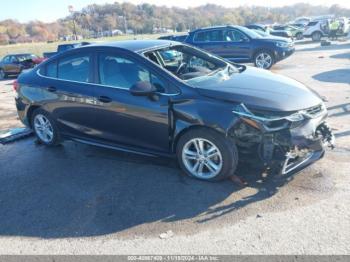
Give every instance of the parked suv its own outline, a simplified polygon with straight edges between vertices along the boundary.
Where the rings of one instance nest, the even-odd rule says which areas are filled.
[[[253,62],[256,67],[267,69],[271,68],[273,64],[291,55],[295,50],[293,42],[288,39],[276,39],[275,37],[263,36],[245,27],[239,26],[221,26],[219,27],[212,27],[199,29],[191,32],[185,41],[185,42],[208,51],[230,61],[237,62]]]
[[[310,21],[306,26],[303,35],[306,38],[311,38],[313,42],[314,41],[320,41],[322,37],[327,36],[329,33],[329,21],[328,19],[324,19],[322,20],[318,20]]]
[[[327,111],[320,97],[301,83],[265,70],[230,63],[223,59],[185,44],[166,40],[139,41],[135,40],[95,45],[73,49],[60,54],[39,65],[37,69],[21,74],[16,85],[17,94],[16,103],[19,116],[23,123],[33,129],[40,142],[48,146],[54,146],[67,139],[89,144],[151,156],[161,156],[176,157],[185,173],[193,177],[205,180],[218,180],[230,177],[234,174],[238,161],[243,158],[260,159],[263,164],[279,167],[281,174],[289,174],[299,171],[322,157],[325,144],[332,145],[334,137],[326,123]],[[175,59],[168,59],[170,53]]]

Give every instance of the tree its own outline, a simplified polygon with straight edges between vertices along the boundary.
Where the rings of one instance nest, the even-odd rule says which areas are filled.
[[[317,5],[316,7],[306,3],[300,3],[288,6],[271,8],[248,6],[233,8],[226,8],[222,6],[211,4],[204,5],[193,8],[185,8],[158,6],[145,3],[144,4],[136,5],[126,2],[121,3],[115,2],[116,3],[100,5],[96,4],[88,5],[79,12],[74,13],[76,32],[86,37],[92,34],[97,35],[104,31],[109,31],[113,29],[131,29],[136,33],[152,33],[155,28],[180,31],[191,30],[201,27],[215,25],[235,24],[240,25],[263,22],[272,23],[284,23],[301,16],[315,16],[327,14],[333,14],[337,16],[345,16],[350,17],[350,8],[345,8],[338,5],[333,5],[330,7]],[[10,40],[19,41],[40,41],[55,40],[64,36],[71,36],[73,32],[72,16],[71,15],[51,23],[43,23],[39,21],[34,21],[24,24],[12,19],[0,21],[0,44],[7,44]]]

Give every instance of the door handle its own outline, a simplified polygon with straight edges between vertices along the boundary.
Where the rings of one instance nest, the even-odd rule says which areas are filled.
[[[58,90],[54,87],[49,87],[48,86],[47,91],[51,92],[55,92]]]
[[[109,103],[113,100],[109,97],[105,96],[99,96],[98,99],[100,102],[107,103]]]

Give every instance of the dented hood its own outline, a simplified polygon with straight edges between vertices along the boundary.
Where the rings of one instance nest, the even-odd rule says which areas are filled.
[[[247,69],[240,73],[234,73],[229,77],[212,77],[204,79],[196,84],[198,90],[201,95],[217,99],[238,103],[243,103],[249,107],[259,109],[273,111],[295,111],[308,108],[319,104],[323,101],[316,93],[297,81],[268,71],[251,67],[247,67]]]

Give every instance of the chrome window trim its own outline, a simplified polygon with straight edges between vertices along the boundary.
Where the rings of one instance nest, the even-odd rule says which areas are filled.
[[[196,32],[193,37],[193,43],[205,44],[206,43],[241,43],[244,41],[228,41],[224,40],[220,41],[199,41],[195,40],[196,35],[199,33],[211,31],[216,30],[220,30],[218,29],[207,29],[209,30],[205,30],[198,32]],[[226,33],[230,31],[236,31],[240,33],[241,35],[245,36],[249,39],[244,33],[239,30],[235,28],[228,28],[224,29]]]
[[[227,42],[223,40],[221,41],[198,41],[195,39],[198,33],[201,33],[213,31],[224,30],[222,31],[226,30],[226,28],[224,29],[208,29],[200,31],[194,33],[193,39],[193,43],[218,43]]]
[[[91,85],[107,87],[116,89],[125,90],[129,90],[129,88],[120,87],[107,85],[99,84],[97,83],[83,82],[71,80],[69,80],[58,78],[51,77],[45,76],[43,75],[39,72],[41,68],[39,68],[36,72],[39,77],[55,80],[63,81],[68,82],[84,84]],[[156,94],[164,96],[173,96],[178,95],[181,93],[170,94],[158,92],[156,92]]]

